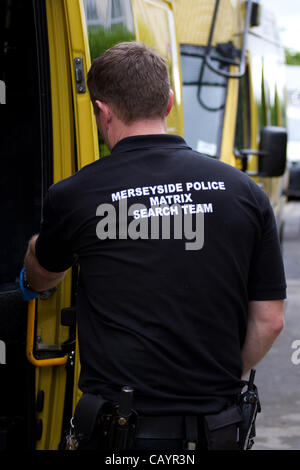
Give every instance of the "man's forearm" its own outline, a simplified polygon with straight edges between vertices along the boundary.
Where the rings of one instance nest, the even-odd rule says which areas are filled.
[[[282,330],[284,322],[283,317],[283,301],[260,302],[249,302],[249,309],[247,331],[245,341],[242,350],[243,376],[260,361],[267,353]]]
[[[65,272],[56,273],[50,272],[43,268],[39,263],[36,257],[35,252],[35,246],[38,235],[34,235],[30,240],[28,246],[27,252],[25,256],[24,264],[26,270],[27,280],[33,290],[38,291],[42,291],[50,289],[56,286],[60,282],[61,282],[65,275]]]
[[[271,334],[264,328],[260,325],[253,321],[248,321],[248,329],[244,345],[242,351],[243,376],[247,374],[254,366],[260,362],[270,349],[278,335],[276,334]]]

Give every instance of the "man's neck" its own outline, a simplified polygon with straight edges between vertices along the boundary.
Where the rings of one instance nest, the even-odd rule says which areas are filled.
[[[112,148],[121,140],[127,137],[135,136],[139,135],[162,134],[166,134],[167,132],[165,120],[159,120],[147,120],[139,121],[135,122],[130,125],[125,125],[123,124],[118,126],[117,130],[112,136],[110,140],[110,147]]]

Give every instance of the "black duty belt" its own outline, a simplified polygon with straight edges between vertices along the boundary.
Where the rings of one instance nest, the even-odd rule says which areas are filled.
[[[176,439],[194,443],[198,442],[200,436],[203,440],[203,431],[199,426],[203,419],[199,416],[170,416],[148,417],[138,416],[137,420],[136,439],[162,439],[171,440]]]
[[[134,443],[135,439],[144,440],[182,440],[187,449],[194,449],[205,441],[207,448],[212,450],[241,449],[250,449],[255,435],[255,421],[256,415],[260,410],[259,400],[257,390],[254,384],[254,370],[248,382],[248,389],[237,397],[228,400],[228,406],[216,414],[179,416],[140,416],[132,407],[133,388],[126,386],[122,388],[119,404],[114,404],[99,395],[83,394],[75,410],[74,419],[67,439],[72,445],[68,444],[68,448],[72,447],[76,441],[81,446],[92,442],[95,437],[97,444],[101,443],[109,449],[120,450],[131,448]]]

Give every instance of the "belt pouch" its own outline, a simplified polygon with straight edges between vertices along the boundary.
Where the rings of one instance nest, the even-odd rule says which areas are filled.
[[[208,450],[239,450],[238,442],[238,424],[242,422],[242,417],[240,409],[238,406],[233,406],[217,414],[207,415],[204,418],[206,438],[207,440]]]
[[[111,404],[102,397],[103,396],[84,393],[80,399],[75,409],[74,418],[74,429],[76,437],[79,443],[86,443],[91,440],[95,430],[98,426],[100,421],[101,416],[105,413],[111,410]]]

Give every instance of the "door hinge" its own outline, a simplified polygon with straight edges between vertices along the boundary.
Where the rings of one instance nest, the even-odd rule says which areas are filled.
[[[76,89],[77,93],[85,93],[86,89],[85,79],[84,75],[83,60],[81,57],[78,57],[74,58],[74,65],[75,77]]]

